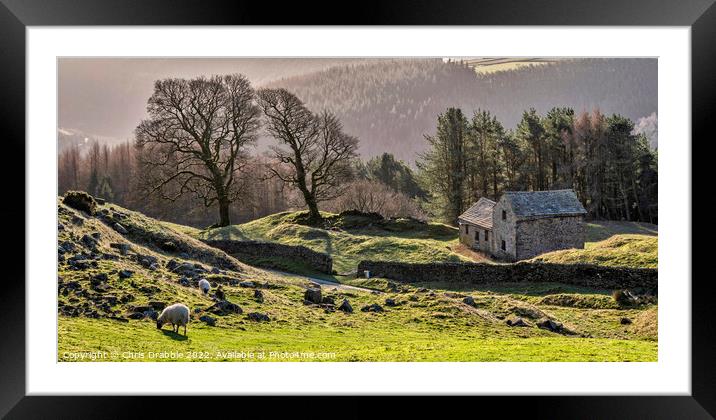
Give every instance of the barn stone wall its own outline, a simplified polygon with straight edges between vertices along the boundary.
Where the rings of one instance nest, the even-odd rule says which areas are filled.
[[[489,230],[487,242],[484,238],[486,228],[475,225],[462,222],[459,225],[459,241],[473,249],[485,252],[492,252],[492,232]],[[480,238],[476,239],[476,231],[479,237]],[[468,226],[468,230],[466,233],[466,226]]]
[[[517,255],[516,250],[516,217],[511,207],[506,202],[504,196],[496,203],[493,212],[493,227],[492,250],[492,254],[496,257],[503,260],[512,261],[516,260]],[[502,220],[502,213],[504,210],[506,214],[506,220]],[[505,243],[505,250],[502,250],[501,243],[504,239]]]
[[[358,268],[358,274],[368,270],[373,277],[380,277],[408,283],[421,283],[438,282],[480,284],[522,282],[552,282],[601,289],[636,289],[656,293],[658,270],[621,267],[612,267],[583,264],[558,264],[521,262],[513,264],[447,263],[434,263],[418,264],[376,261],[360,261]]]
[[[462,222],[459,222],[459,238],[460,242],[472,248],[476,248],[475,237],[474,238],[475,229],[478,229],[474,225]]]
[[[583,249],[584,243],[585,229],[582,216],[565,216],[516,221],[516,260],[528,259],[544,253],[557,250],[574,248]]]
[[[250,264],[258,259],[266,257],[277,257],[294,261],[322,273],[332,274],[332,257],[328,254],[317,252],[303,246],[295,246],[269,242],[253,241],[219,240],[203,240],[208,245],[220,249],[239,260]]]

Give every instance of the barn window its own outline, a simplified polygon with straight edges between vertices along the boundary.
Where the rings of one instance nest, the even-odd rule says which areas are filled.
[[[484,240],[487,241],[489,240],[489,233],[486,229],[484,232]]]
[[[501,248],[504,252],[506,249],[506,244],[504,240],[502,240],[501,243]]]
[[[469,234],[469,225],[466,224],[465,227],[465,233],[468,234]]]
[[[476,230],[475,233],[475,240],[479,240],[479,230]]]
[[[504,210],[502,210],[502,220],[506,220],[506,211]]]

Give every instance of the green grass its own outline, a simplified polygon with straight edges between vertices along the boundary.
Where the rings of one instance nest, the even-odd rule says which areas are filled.
[[[133,228],[130,235],[122,235],[101,221],[58,204],[61,241],[74,243],[80,252],[82,235],[100,234],[98,252],[113,257],[99,259],[95,268],[74,271],[65,261],[58,264],[60,285],[75,281],[81,289],[60,292],[59,307],[100,308],[97,304],[111,297],[118,299],[108,310],[98,309],[99,318],[58,316],[58,361],[72,361],[74,355],[90,352],[107,352],[111,360],[156,361],[244,360],[226,352],[254,353],[254,360],[283,361],[657,361],[657,305],[623,309],[609,300],[609,292],[549,283],[479,285],[449,284],[394,285],[386,279],[353,279],[348,283],[382,291],[380,295],[367,290],[341,289],[323,285],[323,294],[334,297],[336,304],[347,298],[354,309],[352,315],[303,304],[304,291],[310,283],[305,277],[277,274],[235,262],[238,270],[206,275],[212,282],[224,276],[259,284],[265,298],[261,304],[254,299],[254,289],[223,284],[228,300],[242,307],[243,314],[213,315],[218,322],[212,328],[198,319],[213,302],[192,286],[183,286],[179,281],[182,276],[165,268],[168,260],[203,264],[208,270],[221,260],[213,249],[187,235],[198,232],[165,223],[119,208],[127,215],[124,224]],[[213,234],[242,235],[253,240],[264,237],[282,241],[296,240],[320,248],[330,247],[343,264],[370,256],[389,255],[393,258],[428,258],[453,240],[451,228],[441,225],[423,225],[409,220],[367,225],[360,220],[331,218],[333,223],[343,223],[343,230],[320,230],[289,221],[298,215],[286,212],[243,225],[207,232]],[[160,332],[151,320],[116,321],[109,316],[125,317],[135,306],[146,305],[149,301],[182,302],[190,307],[192,315],[187,338],[170,332],[168,325]],[[157,238],[166,238],[189,247],[187,261],[156,246]],[[560,321],[575,335],[561,335],[533,326],[544,317]],[[107,273],[106,291],[93,290],[91,276]],[[534,325],[527,328],[511,327],[504,321],[520,315]],[[135,255],[157,257],[158,268],[152,269],[142,266]],[[124,256],[108,244],[116,242],[131,244],[132,251]],[[245,314],[253,312],[268,314],[270,322],[250,321]],[[383,313],[362,312],[360,308],[377,302],[386,309]],[[131,279],[120,279],[117,273],[124,268],[135,272]],[[466,295],[474,297],[475,307],[462,303]],[[387,297],[399,302],[394,308],[384,305]],[[633,320],[633,324],[621,325],[623,316]],[[299,357],[279,357],[285,352]],[[127,296],[133,298],[123,303],[120,299]],[[183,354],[173,359],[170,352]]]
[[[457,229],[443,224],[435,223],[421,223],[408,219],[400,219],[381,222],[372,221],[353,216],[340,217],[330,213],[323,213],[328,222],[332,225],[333,229],[322,229],[304,225],[299,222],[303,212],[285,212],[272,215],[243,224],[202,231],[196,235],[203,239],[258,240],[276,242],[289,245],[303,245],[315,251],[327,253],[333,257],[334,269],[339,273],[353,273],[360,260],[379,260],[413,262],[446,261],[468,261],[467,258],[451,251],[449,247],[457,243]]]
[[[543,336],[522,337],[517,335],[498,337],[486,330],[436,331],[419,324],[404,326],[389,332],[378,322],[368,326],[340,328],[319,325],[297,329],[290,326],[273,328],[269,331],[257,328],[240,331],[224,328],[215,328],[194,324],[190,325],[188,339],[168,331],[158,331],[152,323],[135,321],[125,324],[110,320],[76,319],[60,319],[60,347],[57,360],[70,362],[79,352],[91,350],[107,352],[107,358],[95,361],[355,361],[563,361],[657,361],[657,346],[656,342]]]
[[[648,223],[620,221],[594,221],[586,223],[586,229],[585,242],[590,243],[603,241],[615,235],[626,234],[634,234],[657,237],[658,233],[658,226]]]
[[[568,264],[577,263],[585,263],[610,266],[621,266],[643,268],[658,268],[658,238],[654,236],[631,234],[617,234],[603,241],[586,243],[584,249],[571,249],[551,252],[535,257],[532,261]]]

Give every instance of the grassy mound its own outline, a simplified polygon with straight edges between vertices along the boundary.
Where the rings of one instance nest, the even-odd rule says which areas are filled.
[[[585,240],[587,243],[603,241],[610,238],[615,235],[632,234],[651,236],[658,236],[658,226],[653,224],[640,222],[616,221],[593,221],[586,223],[586,233]]]
[[[340,214],[324,213],[325,229],[305,225],[307,212],[282,212],[243,224],[213,229],[197,233],[198,238],[207,239],[259,240],[276,242],[289,245],[302,245],[316,251],[330,254],[334,260],[334,268],[340,273],[354,272],[359,261],[367,259],[412,262],[439,261],[469,261],[468,258],[451,251],[449,247],[457,243],[457,229],[443,224],[422,222],[414,219],[383,219],[368,215],[345,213]]]
[[[540,301],[541,304],[555,306],[591,309],[620,309],[620,306],[611,297],[603,295],[595,294],[589,295],[569,294],[559,293],[561,294],[556,294],[544,296]]]
[[[544,254],[534,258],[530,261],[570,264],[570,263],[585,263],[612,266],[619,266],[643,268],[657,268],[658,262],[658,239],[654,236],[631,234],[619,234],[599,242],[585,244],[585,249],[572,249],[556,251]]]

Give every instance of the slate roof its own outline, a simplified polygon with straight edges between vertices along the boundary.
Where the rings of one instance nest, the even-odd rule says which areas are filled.
[[[490,229],[492,228],[492,223],[493,209],[496,203],[489,199],[482,197],[478,201],[462,214],[458,218],[458,220],[483,227],[483,228]]]
[[[569,189],[558,190],[527,192],[522,191],[518,192],[505,192],[504,195],[506,201],[512,208],[518,220],[523,219],[542,218],[556,216],[573,216],[586,214],[587,212],[582,205],[573,190]]]

